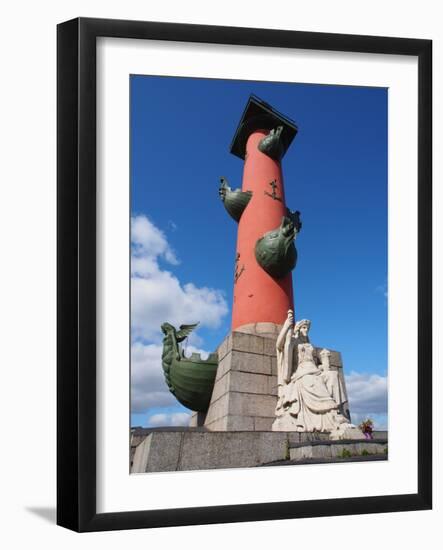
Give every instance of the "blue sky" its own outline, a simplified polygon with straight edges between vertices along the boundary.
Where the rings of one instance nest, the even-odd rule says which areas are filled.
[[[233,187],[241,186],[243,161],[229,153],[229,146],[249,95],[253,93],[296,122],[299,132],[283,160],[283,168],[287,205],[294,210],[300,210],[303,227],[297,239],[298,262],[293,274],[296,318],[311,318],[311,341],[316,345],[342,351],[354,422],[369,414],[382,427],[386,424],[387,344],[387,89],[377,88],[139,76],[130,79],[131,113],[131,196],[133,270],[132,277],[132,425],[156,426],[186,423],[189,412],[175,401],[164,384],[160,360],[161,346],[160,324],[165,321],[179,324],[200,321],[200,329],[189,339],[188,350],[214,351],[229,331],[237,225],[226,213],[218,197],[219,176],[224,175]]]

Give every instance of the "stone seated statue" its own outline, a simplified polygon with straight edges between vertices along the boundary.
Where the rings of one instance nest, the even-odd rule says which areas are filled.
[[[346,430],[354,427],[341,412],[345,397],[345,392],[337,373],[329,369],[329,351],[324,349],[320,355],[322,360],[321,367],[317,366],[314,356],[314,348],[309,340],[308,334],[310,327],[310,321],[304,320],[300,321],[294,325],[293,311],[289,310],[288,316],[276,341],[278,377],[278,400],[275,412],[276,418],[272,427],[272,431],[323,432],[330,432],[332,439],[342,439]]]

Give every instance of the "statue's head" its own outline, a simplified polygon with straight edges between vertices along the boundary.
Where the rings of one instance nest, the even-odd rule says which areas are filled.
[[[163,333],[164,334],[166,335],[174,331],[175,329],[172,325],[166,322],[161,325],[161,329]]]
[[[307,339],[310,328],[311,323],[308,319],[304,319],[302,320],[297,322],[294,327],[294,335],[297,339],[300,335],[305,338]]]

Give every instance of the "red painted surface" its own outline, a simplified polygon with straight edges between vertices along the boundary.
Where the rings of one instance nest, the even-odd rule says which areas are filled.
[[[277,228],[286,212],[281,164],[257,150],[258,142],[269,132],[258,130],[251,134],[247,142],[242,187],[243,191],[249,190],[253,192],[252,198],[243,213],[238,226],[237,251],[240,255],[235,269],[239,275],[234,285],[234,298],[232,314],[232,331],[246,324],[261,322],[284,323],[288,309],[293,309],[292,273],[281,279],[274,279],[263,270],[256,261],[254,251],[257,240],[267,232]],[[275,192],[282,200],[275,200],[265,193],[273,194],[270,183],[275,180],[277,185]]]

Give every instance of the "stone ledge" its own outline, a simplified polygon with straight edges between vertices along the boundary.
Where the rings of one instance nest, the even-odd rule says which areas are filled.
[[[339,441],[332,441],[314,442],[302,444],[290,445],[290,459],[295,461],[313,458],[318,459],[352,458],[353,456],[382,455],[387,451],[387,440],[359,440],[341,440]]]
[[[388,459],[387,455],[383,453],[383,455],[377,454],[373,454],[347,457],[345,458],[340,457],[328,458],[308,458],[297,460],[286,460],[273,462],[261,465],[265,467],[274,466],[284,466],[324,464],[330,464],[332,463],[337,464],[351,462],[365,462],[369,461],[373,462],[378,461],[387,461]]]
[[[237,432],[166,432],[152,432],[136,449],[133,466],[130,473],[201,470],[224,468],[255,467],[265,463],[284,459],[287,451],[286,433],[266,432],[239,431]]]
[[[363,438],[358,440],[356,439],[330,440],[322,440],[306,442],[290,443],[290,448],[299,448],[309,446],[313,447],[317,446],[321,446],[326,444],[329,446],[365,443],[369,445],[387,445],[388,441],[387,439],[376,439],[368,440]]]
[[[197,431],[169,430],[167,431],[153,431],[136,447],[131,473],[202,470],[225,468],[240,468],[262,466],[272,463],[278,464],[288,460],[288,450],[292,460],[300,461],[312,459],[330,461],[341,461],[340,454],[346,448],[352,453],[360,453],[353,458],[357,460],[363,457],[370,460],[366,455],[361,455],[362,451],[370,449],[378,452],[379,457],[387,446],[386,442],[375,441],[325,441],[326,434],[261,431],[211,432]],[[297,446],[292,443],[306,438],[315,438],[315,440]]]
[[[259,323],[254,323],[240,326],[235,329],[235,332],[239,332],[252,335],[255,335],[272,338],[276,338],[278,335],[283,325],[276,324],[271,322],[257,322]]]

